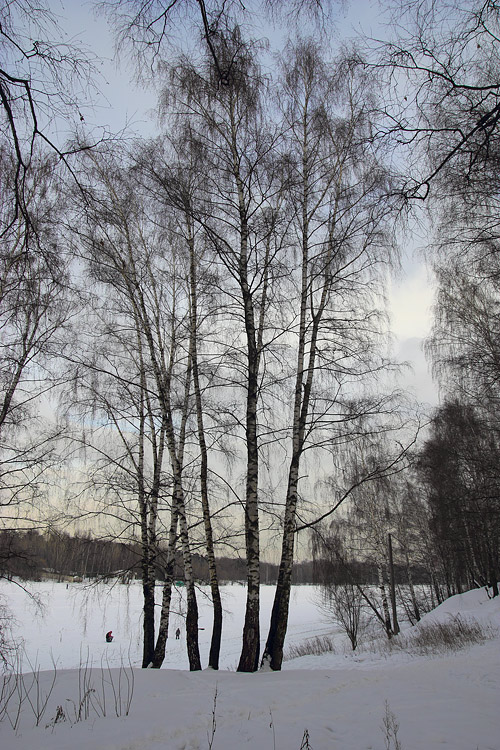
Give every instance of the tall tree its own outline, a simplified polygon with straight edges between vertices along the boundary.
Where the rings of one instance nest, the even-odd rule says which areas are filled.
[[[63,251],[63,243],[57,233],[59,191],[51,161],[33,159],[31,170],[25,177],[25,202],[30,212],[30,222],[26,222],[20,214],[15,222],[9,218],[11,206],[7,200],[1,208],[6,228],[0,239],[0,385],[0,460],[1,504],[5,523],[10,523],[17,515],[19,523],[39,523],[43,521],[42,504],[37,492],[42,488],[44,471],[54,460],[55,438],[63,432],[53,419],[41,420],[41,415],[60,379],[58,364],[67,344],[67,333],[74,310],[74,299],[69,282],[67,255]],[[5,152],[1,152],[0,169],[2,181],[14,180],[17,166]]]
[[[276,137],[268,125],[262,105],[264,81],[252,48],[242,37],[237,27],[214,36],[218,59],[227,72],[225,84],[221,87],[218,72],[209,57],[203,70],[185,59],[174,68],[172,82],[179,90],[176,106],[182,106],[190,127],[193,143],[203,154],[205,188],[209,201],[197,211],[196,219],[203,229],[217,261],[226,270],[222,291],[225,313],[230,316],[232,330],[226,357],[227,369],[222,375],[231,389],[240,388],[245,395],[244,414],[237,419],[243,427],[246,458],[244,501],[247,572],[247,600],[242,650],[238,667],[239,671],[254,671],[258,666],[260,645],[259,630],[260,545],[259,538],[259,445],[258,416],[264,351],[272,340],[268,319],[270,303],[269,287],[280,248],[270,242],[269,227],[263,217],[277,190],[274,172],[270,168],[270,156]]]
[[[498,428],[486,420],[484,413],[467,404],[455,401],[446,403],[436,412],[432,424],[431,434],[422,451],[420,469],[425,484],[431,517],[430,524],[436,547],[441,553],[448,594],[460,593],[466,585],[491,585],[494,596],[498,596],[498,585],[500,558],[500,514],[498,482]]]
[[[133,403],[140,438],[144,435],[148,421],[149,448],[157,461],[154,495],[149,497],[150,522],[155,525],[163,452],[168,450],[172,488],[171,518],[166,568],[167,576],[165,587],[168,591],[172,584],[174,552],[178,532],[183,560],[188,602],[186,632],[190,669],[199,669],[198,621],[183,478],[184,458],[192,368],[191,358],[184,348],[184,333],[190,334],[184,301],[185,293],[176,276],[176,257],[173,245],[165,252],[164,239],[157,233],[127,164],[120,164],[112,154],[102,152],[87,156],[88,193],[78,222],[81,250],[93,276],[103,285],[103,289],[115,302],[116,318],[109,321],[110,329],[130,333],[132,346],[122,353],[125,368],[129,365],[135,378]],[[148,561],[145,567],[145,606],[152,617],[154,604],[151,598],[153,567],[149,555],[158,560],[154,537],[144,551]],[[160,666],[163,657],[158,649],[152,654],[152,642],[150,637],[144,666]],[[139,469],[144,459],[144,443],[139,441],[136,449]],[[166,595],[163,601],[167,606],[171,598]],[[164,629],[167,616],[166,612],[161,624]],[[124,378],[121,362],[119,372]],[[139,501],[142,491],[139,483]]]
[[[79,482],[83,505],[81,517],[101,539],[108,538],[134,542],[139,537],[143,595],[143,668],[151,663],[155,648],[155,584],[163,561],[160,549],[161,531],[167,511],[166,497],[170,488],[165,458],[165,424],[155,396],[151,391],[151,381],[142,333],[136,322],[122,311],[118,316],[109,288],[104,300],[100,284],[91,296],[87,291],[88,302],[93,311],[80,319],[79,347],[71,358],[76,371],[64,393],[65,411],[81,424],[81,430],[74,430],[73,440],[80,448],[79,454],[84,467],[84,477]],[[87,501],[92,495],[92,505]]]
[[[138,168],[150,193],[157,204],[158,218],[160,223],[166,207],[176,218],[172,228],[186,257],[187,271],[186,285],[189,304],[189,354],[192,370],[192,383],[196,426],[199,448],[199,488],[214,618],[208,666],[218,670],[222,631],[222,605],[217,571],[212,513],[213,509],[209,489],[209,450],[212,439],[208,436],[206,426],[208,420],[213,428],[216,419],[205,395],[207,386],[214,376],[215,364],[212,356],[210,364],[210,380],[206,376],[203,367],[204,338],[216,323],[214,287],[217,282],[217,275],[203,257],[207,254],[203,245],[203,234],[196,220],[201,204],[207,201],[203,187],[203,173],[199,156],[190,139],[189,128],[184,131],[181,119],[179,138],[170,144],[155,143],[141,151],[138,157]]]
[[[283,108],[283,126],[287,135],[284,147],[289,158],[290,174],[290,198],[287,206],[291,216],[290,244],[298,260],[290,275],[291,286],[299,300],[296,321],[289,326],[296,340],[289,460],[280,569],[269,632],[263,659],[274,669],[280,669],[286,632],[292,571],[301,461],[305,452],[333,439],[329,429],[343,421],[345,431],[350,420],[359,415],[346,381],[358,380],[358,389],[363,378],[377,366],[372,356],[376,333],[376,294],[372,297],[367,288],[376,288],[378,267],[388,256],[390,241],[385,232],[392,204],[388,196],[389,176],[381,163],[371,138],[369,119],[372,91],[354,60],[347,59],[326,63],[318,46],[309,40],[289,48],[283,64],[280,100]],[[346,396],[350,400],[351,415],[343,409]]]

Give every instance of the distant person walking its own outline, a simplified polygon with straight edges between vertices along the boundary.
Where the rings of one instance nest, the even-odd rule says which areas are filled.
[[[105,638],[106,638],[106,642],[111,642],[113,641],[113,637],[112,632],[111,630],[107,632]]]
[[[180,638],[180,632],[181,634],[180,628],[177,628],[175,633],[176,639],[177,640],[181,639]]]

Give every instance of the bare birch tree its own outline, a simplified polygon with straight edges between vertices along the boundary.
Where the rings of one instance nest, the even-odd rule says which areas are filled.
[[[49,400],[60,380],[59,357],[64,353],[75,302],[69,282],[69,264],[56,228],[57,218],[61,216],[57,206],[60,195],[52,172],[53,162],[41,160],[36,163],[34,156],[31,170],[25,177],[25,205],[29,207],[31,220],[27,223],[22,215],[14,222],[8,218],[11,208],[9,200],[2,204],[2,217],[10,227],[0,237],[0,386],[0,504],[4,524],[16,523],[20,526],[44,523],[42,495],[45,470],[57,460],[58,451],[63,452],[63,442],[56,448],[56,438],[65,431],[50,415]],[[1,180],[7,182],[15,179],[16,165],[5,152],[0,160]]]
[[[217,418],[205,395],[206,388],[213,379],[216,366],[212,356],[210,363],[211,376],[208,380],[203,370],[202,354],[203,339],[212,325],[216,325],[215,307],[218,301],[213,288],[217,281],[217,275],[209,266],[212,255],[205,252],[203,231],[195,219],[200,213],[200,204],[205,204],[208,197],[204,194],[203,175],[199,157],[189,138],[189,127],[185,133],[180,122],[180,139],[161,147],[158,142],[144,149],[138,154],[138,168],[145,182],[146,187],[157,204],[158,222],[166,208],[175,218],[175,233],[186,257],[187,271],[186,285],[189,304],[189,356],[192,372],[192,384],[196,427],[199,449],[199,491],[205,537],[205,544],[214,617],[209,660],[209,666],[218,670],[222,631],[222,605],[217,571],[213,521],[213,505],[210,501],[209,455],[212,439],[207,433],[205,424],[209,419],[212,433]],[[212,338],[218,337],[212,333]]]
[[[139,535],[143,599],[143,667],[150,665],[155,647],[155,587],[158,571],[162,569],[161,541],[162,521],[167,511],[166,497],[171,487],[165,464],[165,425],[151,386],[151,379],[144,353],[144,342],[136,321],[122,309],[118,311],[111,292],[98,285],[92,294],[86,293],[91,311],[80,319],[79,347],[71,358],[75,371],[63,396],[65,414],[82,425],[80,430],[74,430],[73,439],[84,467],[84,475],[79,482],[78,493],[82,498],[79,522],[86,524],[101,537],[134,541]]]
[[[269,241],[269,227],[263,220],[264,210],[277,191],[274,173],[269,169],[270,155],[277,136],[266,125],[261,100],[264,84],[253,50],[242,38],[237,28],[216,36],[217,54],[227,72],[227,82],[221,87],[217,71],[209,59],[202,70],[185,59],[174,68],[171,82],[179,91],[175,106],[181,108],[192,132],[193,141],[203,154],[205,189],[209,204],[197,212],[196,219],[203,229],[217,261],[225,270],[224,286],[221,290],[224,308],[231,327],[231,348],[226,350],[226,372],[222,376],[232,389],[242,389],[245,395],[244,413],[238,419],[244,431],[246,462],[244,499],[247,572],[247,601],[242,650],[238,670],[253,672],[258,666],[260,644],[259,633],[259,499],[258,495],[259,461],[258,413],[264,351],[272,337],[269,331],[268,314],[270,302],[269,287],[279,248]]]
[[[200,37],[200,41],[211,58],[217,76],[222,85],[228,84],[230,72],[227,67],[227,61],[221,51],[217,41],[218,35],[230,26],[247,21],[253,16],[270,21],[285,19],[289,25],[313,21],[319,33],[324,27],[331,9],[337,5],[336,0],[262,0],[250,8],[237,0],[149,0],[142,2],[135,0],[109,0],[96,4],[111,20],[115,29],[119,47],[130,45],[143,77],[154,72],[156,64],[160,64],[167,50],[178,43],[179,28],[187,24],[194,33]]]
[[[164,238],[155,233],[130,172],[107,153],[87,157],[89,192],[79,220],[79,237],[84,255],[94,275],[116,299],[134,339],[135,359],[141,366],[135,371],[139,387],[137,420],[140,434],[147,418],[151,422],[150,442],[159,460],[168,451],[172,489],[171,518],[166,569],[167,574],[166,589],[171,588],[175,544],[178,536],[182,555],[188,600],[187,623],[187,645],[191,670],[200,668],[198,644],[198,618],[193,576],[183,477],[183,463],[192,369],[190,358],[184,347],[184,334],[187,329],[185,306],[178,300],[184,293],[175,272],[176,257],[173,245],[165,253]],[[145,661],[159,667],[162,660],[161,649],[156,649],[153,658],[151,639],[148,635],[148,650]],[[150,597],[152,566],[150,562],[145,582],[149,616],[153,606]],[[149,510],[151,523],[155,523],[157,498],[150,498]],[[154,400],[154,407],[148,418],[147,406],[148,399]],[[165,613],[160,625],[163,630],[169,614]],[[166,605],[171,600],[167,594],[163,601]],[[157,557],[157,549],[150,552]],[[139,444],[139,461],[142,450]]]
[[[372,92],[355,59],[326,63],[319,48],[311,42],[302,42],[289,50],[283,65],[281,93],[284,121],[287,134],[286,145],[292,168],[290,209],[293,219],[293,236],[299,262],[291,274],[291,282],[299,300],[297,323],[290,328],[296,338],[296,359],[293,392],[290,457],[286,496],[280,568],[269,633],[263,658],[274,669],[280,669],[287,624],[299,488],[300,466],[304,452],[325,442],[334,443],[333,433],[339,430],[345,434],[366,408],[373,409],[375,404],[356,400],[349,391],[355,381],[359,390],[364,379],[383,363],[374,356],[374,344],[381,339],[376,320],[379,300],[367,290],[377,288],[379,268],[389,255],[390,237],[386,234],[391,207],[387,194],[390,179],[371,140],[369,120]]]

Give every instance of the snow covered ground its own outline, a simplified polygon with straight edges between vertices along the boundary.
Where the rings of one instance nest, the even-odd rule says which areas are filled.
[[[37,728],[34,710],[25,699],[16,732],[5,717],[0,724],[0,747],[9,750],[82,750],[90,747],[102,750],[236,750],[243,748],[262,750],[365,750],[395,749],[394,724],[398,724],[397,737],[401,750],[500,750],[500,635],[463,651],[433,657],[371,651],[351,655],[339,645],[337,653],[306,657],[286,662],[281,673],[238,674],[230,670],[239,656],[244,589],[237,586],[225,588],[226,623],[223,645],[223,671],[185,672],[184,641],[169,640],[168,668],[158,671],[129,668],[129,660],[136,664],[140,651],[140,624],[139,587],[114,586],[94,594],[84,608],[81,585],[38,584],[48,603],[45,621],[39,622],[17,593],[11,596],[30,659],[37,653],[41,666],[51,654],[58,665],[57,680]],[[500,623],[500,602],[488,599],[481,589],[448,600],[426,618],[444,622],[457,613],[498,627]],[[291,610],[291,642],[333,630],[315,608],[314,587],[296,587]],[[31,693],[36,710],[36,692],[40,706],[52,683],[53,671],[42,672]],[[204,659],[209,635],[209,609],[202,611],[201,631]],[[266,627],[273,588],[263,587],[263,623]],[[94,666],[75,669],[86,654],[92,653]],[[117,639],[106,647],[103,633],[111,628]],[[107,669],[104,653],[113,665],[125,656],[124,666]],[[178,614],[172,623],[173,632],[182,618]],[[129,716],[124,715],[131,697]]]
[[[99,667],[103,660],[113,666],[125,662],[140,667],[142,652],[142,589],[139,581],[126,585],[115,582],[90,586],[52,582],[30,583],[29,589],[39,602],[39,609],[21,588],[0,581],[0,596],[4,594],[10,609],[16,614],[15,638],[24,640],[25,661],[46,670],[56,664],[58,668],[78,668],[81,662],[89,660]],[[332,622],[322,621],[322,614],[317,609],[318,588],[313,586],[297,586],[292,589],[290,617],[287,644],[298,643],[311,636],[332,632]],[[246,588],[238,584],[220,587],[224,611],[223,642],[220,664],[221,669],[236,669],[240,654],[246,595]],[[184,635],[185,589],[179,586],[174,594],[166,658],[163,667],[171,669],[188,669]],[[212,617],[208,588],[201,587],[198,596],[201,658],[203,666],[207,665],[211,633]],[[261,586],[261,619],[262,639],[266,638],[274,594],[274,586]],[[105,632],[113,630],[114,641],[110,644],[105,643]],[[180,627],[182,639],[175,641],[175,630]],[[161,602],[161,591],[158,586],[156,600]]]

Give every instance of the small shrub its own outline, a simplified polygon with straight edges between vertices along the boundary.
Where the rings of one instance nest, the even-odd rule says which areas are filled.
[[[493,637],[497,633],[491,625],[483,624],[472,618],[466,619],[457,614],[445,622],[434,622],[426,623],[417,628],[411,639],[412,646],[420,653],[433,653],[459,650],[485,641]]]
[[[359,587],[349,582],[344,584],[330,586],[325,593],[321,606],[325,613],[329,616],[333,615],[338,624],[348,637],[353,651],[357,648],[360,634],[364,627],[363,606],[364,602],[362,593]]]
[[[384,737],[386,750],[403,750],[398,734],[399,730],[399,723],[395,715],[390,708],[388,701],[386,699],[385,704],[385,714],[383,718],[383,722],[382,729],[384,733]]]
[[[56,725],[67,721],[66,715],[62,706],[58,705],[56,711],[55,715],[46,726],[46,729],[50,728],[54,729]]]
[[[300,750],[312,750],[312,748],[309,741],[309,733],[307,727],[304,731],[302,741],[300,748]]]
[[[485,641],[494,637],[498,632],[493,626],[479,622],[473,618],[465,618],[460,615],[454,615],[444,622],[432,621],[417,625],[411,631],[379,644],[378,650],[384,652],[406,652],[410,654],[427,655],[433,655],[457,651]]]
[[[335,653],[335,649],[332,637],[326,636],[315,636],[314,638],[308,639],[298,644],[290,646],[284,657],[284,660],[290,660],[308,655],[319,655],[330,652]]]

